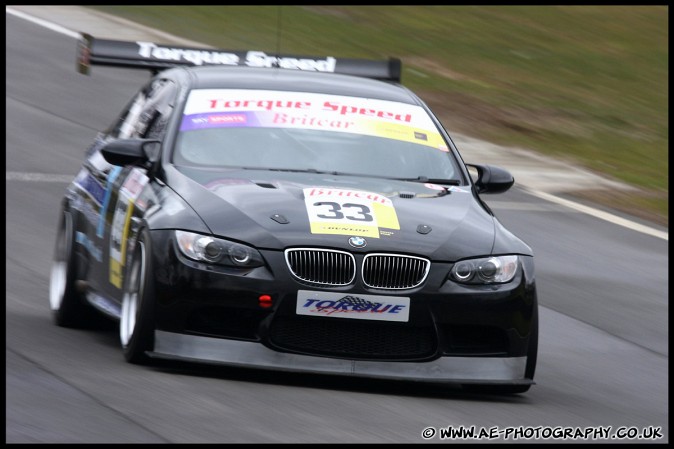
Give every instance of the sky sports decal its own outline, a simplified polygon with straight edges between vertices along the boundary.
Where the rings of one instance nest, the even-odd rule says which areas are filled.
[[[360,294],[356,295],[342,293],[299,290],[297,298],[296,311],[297,315],[304,315],[371,320],[405,322],[409,321],[410,297],[398,297]]]
[[[446,144],[429,117],[421,107],[380,100],[343,96],[296,92],[285,92],[250,90],[201,89],[192,91],[186,105],[180,130],[184,132],[202,129],[236,127],[267,127],[324,130],[374,136],[404,141],[432,147],[444,151],[448,151]]]
[[[382,235],[387,236],[393,235],[395,230],[399,230],[400,226],[394,206],[390,199],[376,193],[363,191],[322,187],[312,187],[303,189],[304,197],[312,234],[331,234],[378,238]]]

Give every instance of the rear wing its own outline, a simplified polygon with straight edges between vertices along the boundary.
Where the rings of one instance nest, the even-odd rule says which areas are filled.
[[[302,56],[292,55],[269,55],[261,51],[236,51],[163,45],[145,41],[121,41],[95,38],[88,34],[83,34],[78,45],[77,68],[79,73],[89,75],[91,65],[99,65],[150,70],[155,73],[159,71],[178,66],[190,66],[213,65],[260,67],[291,69],[311,71],[339,73],[400,83],[401,77],[401,60],[393,57],[388,60],[349,59],[343,58]]]

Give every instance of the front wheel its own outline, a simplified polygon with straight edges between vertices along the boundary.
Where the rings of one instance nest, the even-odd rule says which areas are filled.
[[[132,255],[129,261],[129,267],[124,285],[120,323],[120,340],[125,359],[130,363],[140,364],[149,362],[146,352],[154,349],[154,285],[151,274],[151,245],[148,232],[144,229],[139,235]]]
[[[92,322],[93,310],[84,301],[75,284],[77,279],[77,270],[74,237],[74,228],[72,215],[64,210],[60,219],[50,277],[49,301],[53,319],[58,326],[76,328],[85,326]]]

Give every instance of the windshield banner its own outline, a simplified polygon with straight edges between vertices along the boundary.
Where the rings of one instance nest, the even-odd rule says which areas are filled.
[[[395,139],[432,147],[444,151],[449,151],[444,140],[426,111],[420,106],[389,101],[323,94],[253,90],[235,90],[216,89],[212,90],[193,90],[187,102],[180,131],[189,131],[212,128],[235,127],[270,127],[333,131]]]

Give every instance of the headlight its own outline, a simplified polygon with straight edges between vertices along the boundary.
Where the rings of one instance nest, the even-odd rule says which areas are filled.
[[[183,254],[189,258],[197,261],[239,267],[258,267],[264,264],[261,254],[255,249],[251,247],[237,243],[205,235],[176,230],[175,234],[179,249]]]
[[[455,263],[450,272],[450,278],[457,282],[467,284],[486,284],[505,283],[511,281],[516,274],[519,263],[519,258],[515,255],[507,256],[496,256],[485,258],[463,260]]]

